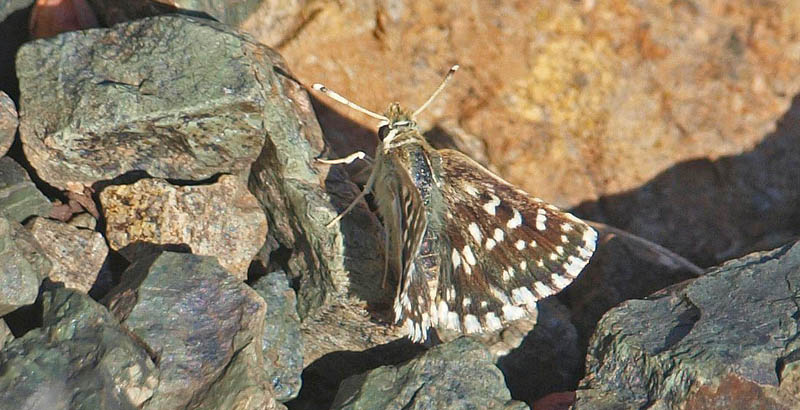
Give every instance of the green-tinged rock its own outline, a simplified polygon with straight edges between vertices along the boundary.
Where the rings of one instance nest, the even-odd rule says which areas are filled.
[[[256,281],[251,287],[267,302],[266,322],[261,344],[264,358],[264,369],[275,393],[277,401],[285,402],[296,397],[299,392],[302,382],[300,378],[303,368],[303,345],[300,330],[300,322],[296,309],[296,300],[294,290],[290,288],[287,278],[283,272],[279,271],[270,273]]]
[[[14,403],[14,409],[78,409],[82,410],[117,409],[135,409],[150,397],[158,381],[157,371],[147,352],[128,335],[105,308],[79,292],[62,288],[43,292],[43,327],[33,330],[6,345],[0,353],[0,403]]]
[[[2,350],[5,344],[9,343],[15,339],[10,329],[3,319],[0,319],[0,350]]]
[[[14,221],[21,222],[33,215],[46,216],[50,213],[53,204],[39,191],[31,180],[24,168],[9,157],[1,157],[0,162],[0,214]]]
[[[147,402],[144,409],[171,409],[189,406],[229,408],[230,403],[246,403],[245,408],[258,408],[271,406],[273,395],[264,371],[263,357],[260,348],[266,308],[265,303],[258,294],[224,269],[214,257],[169,252],[165,252],[149,259],[144,257],[130,266],[123,275],[125,281],[108,296],[108,303],[115,315],[124,319],[124,323],[149,349],[157,354],[161,379],[152,399]]]
[[[671,409],[676,408],[730,408],[732,402],[736,408],[800,409],[797,366],[800,349],[800,332],[797,319],[800,309],[800,242],[769,252],[757,253],[729,262],[699,278],[666,289],[644,300],[631,300],[608,312],[599,323],[588,350],[586,377],[578,391],[576,409],[609,409],[622,402],[629,408]]]
[[[111,179],[130,171],[146,171],[150,176],[188,180],[202,180],[218,174],[246,171],[261,149],[264,140],[263,109],[265,103],[255,60],[249,55],[252,39],[221,24],[204,19],[172,15],[142,19],[117,25],[111,28],[71,32],[27,43],[18,51],[16,64],[20,87],[20,134],[26,156],[43,180],[62,189],[75,184],[90,185],[98,181]]]
[[[52,265],[35,239],[23,226],[16,222],[0,217],[0,317],[20,307],[34,303],[36,299],[40,283],[50,272]]]
[[[5,155],[14,140],[18,125],[18,115],[14,103],[8,95],[2,91],[0,91],[0,156]]]
[[[340,409],[527,409],[523,402],[512,401],[500,371],[492,362],[488,351],[478,343],[468,338],[461,338],[454,341],[435,347],[420,357],[400,366],[384,366],[363,374],[351,377],[342,382],[332,408]]]

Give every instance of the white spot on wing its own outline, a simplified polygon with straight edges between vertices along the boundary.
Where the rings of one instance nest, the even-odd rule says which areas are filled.
[[[519,287],[512,290],[512,299],[518,306],[523,304],[530,308],[535,307],[536,299],[532,293],[528,288],[524,287]]]
[[[534,283],[534,290],[543,298],[553,295],[555,292],[549,287],[542,282],[538,281]]]
[[[485,246],[487,250],[491,250],[495,247],[497,243],[494,239],[490,238],[489,237],[486,241]]]
[[[447,316],[447,323],[446,327],[453,330],[459,330],[460,328],[459,321],[459,317],[457,313],[452,311],[450,311]]]
[[[461,263],[461,258],[457,250],[453,248],[451,257],[453,266],[454,269],[459,267]]]
[[[536,240],[531,240],[529,244],[529,245],[531,248],[535,248],[538,247],[538,242],[537,244]]]
[[[563,246],[556,246],[555,249],[558,254],[559,255],[563,255],[564,251],[564,250]]]
[[[547,219],[545,210],[540,208],[537,212],[536,221],[536,229],[542,231],[546,229],[545,223]]]
[[[514,229],[518,227],[522,224],[522,217],[519,211],[515,208],[512,209],[513,215],[513,217],[507,222],[506,226],[511,229]]]
[[[526,245],[525,241],[521,240],[519,240],[515,242],[515,246],[518,250],[522,250],[525,249]]]
[[[526,315],[525,311],[521,308],[517,306],[509,305],[502,306],[503,316],[506,321],[511,321],[525,317]]]
[[[567,222],[564,222],[561,226],[561,230],[564,232],[568,232],[572,231],[573,227],[573,225]]]
[[[478,226],[475,222],[472,222],[468,225],[468,229],[470,233],[474,239],[476,243],[480,243],[482,239],[482,235],[480,230]]]
[[[523,261],[520,262],[519,265],[520,268],[523,272],[527,270],[527,262],[523,260]]]
[[[493,194],[490,194],[491,198],[487,203],[483,205],[483,208],[488,214],[493,216],[496,215],[496,209],[500,204],[501,202],[499,198]]]
[[[470,195],[474,197],[478,197],[479,192],[475,187],[468,183],[464,183],[463,186],[464,190]]]
[[[493,236],[494,240],[498,242],[502,242],[504,239],[504,233],[501,229],[497,228],[494,229]]]
[[[466,309],[471,305],[471,298],[469,297],[465,297],[464,299],[463,297],[462,304],[463,308]]]
[[[569,256],[566,263],[563,266],[567,274],[568,275],[574,278],[581,272],[585,265],[586,265],[587,261],[578,258],[574,256]]]
[[[571,279],[557,274],[551,274],[551,279],[556,287],[559,289],[562,289],[568,286],[572,281]]]
[[[500,320],[494,312],[489,312],[485,314],[485,319],[486,327],[491,331],[498,330],[502,328],[502,324]]]
[[[481,331],[481,326],[479,321],[476,316],[471,314],[467,314],[464,319],[464,326],[467,333],[477,333]]]
[[[463,249],[462,250],[462,254],[464,258],[465,261],[470,265],[476,265],[477,261],[474,256],[469,245],[465,245]]]

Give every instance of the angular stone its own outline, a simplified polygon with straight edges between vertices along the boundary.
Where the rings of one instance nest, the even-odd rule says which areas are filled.
[[[4,156],[13,142],[17,130],[18,122],[18,115],[14,103],[6,93],[0,91],[0,156]]]
[[[588,352],[587,374],[578,391],[575,409],[638,408],[666,409],[675,408],[725,408],[734,402],[737,408],[796,409],[800,404],[796,382],[798,375],[796,363],[800,346],[798,323],[800,292],[800,242],[768,252],[757,253],[729,262],[699,278],[671,287],[644,300],[631,300],[608,312],[599,323]]]
[[[36,187],[23,167],[9,157],[1,157],[0,162],[0,213],[11,220],[21,222],[34,215],[47,216],[52,208],[52,203]]]
[[[260,346],[264,325],[265,303],[257,293],[223,269],[214,257],[164,252],[149,260],[139,259],[123,273],[123,283],[107,297],[107,303],[117,317],[124,318],[124,323],[149,349],[157,354],[161,379],[152,399],[147,402],[144,409],[182,408],[189,405],[210,408],[219,403],[241,403],[243,390],[260,393],[250,395],[253,399],[246,408],[271,407],[272,392],[263,370],[263,358]]]
[[[461,338],[433,348],[420,357],[400,366],[384,366],[364,374],[351,377],[342,382],[332,408],[337,409],[386,408],[463,408],[526,409],[524,402],[512,401],[499,369],[492,362],[491,357],[487,350],[478,343],[468,338]]]
[[[158,382],[158,373],[148,353],[122,329],[112,315],[103,307],[82,293],[61,288],[43,292],[43,327],[32,330],[8,344],[0,353],[0,403],[14,403],[19,409],[135,409],[151,397]]]
[[[192,186],[175,186],[158,179],[144,179],[130,185],[109,186],[100,193],[100,200],[106,220],[106,236],[112,249],[119,250],[134,242],[143,242],[157,244],[187,244],[194,254],[216,256],[222,266],[242,280],[246,279],[247,271],[251,261],[265,241],[267,230],[266,218],[256,199],[237,177],[226,175],[213,184]]]
[[[273,67],[272,71],[262,73],[269,89],[265,121],[267,140],[260,155],[253,164],[248,186],[261,203],[270,220],[270,233],[291,255],[287,263],[287,274],[299,281],[298,298],[298,313],[303,317],[335,298],[354,310],[362,310],[365,304],[388,310],[395,290],[381,287],[383,272],[383,236],[377,219],[362,202],[332,228],[326,225],[358,196],[358,191],[341,166],[328,166],[316,162],[315,158],[327,156],[322,135],[307,92],[288,76],[280,73],[289,73],[281,57],[264,48],[262,66]],[[334,340],[340,344],[332,350],[341,350],[341,346],[352,344],[347,340]],[[369,326],[369,315],[362,315],[361,326]],[[348,332],[346,337],[358,337],[358,333]],[[336,320],[329,325],[336,326]]]
[[[0,319],[0,350],[2,350],[6,344],[14,340],[14,337],[10,329],[3,319]]]
[[[144,171],[154,177],[188,180],[203,180],[220,173],[245,172],[263,145],[265,131],[263,127],[264,88],[256,74],[259,70],[250,38],[212,21],[182,16],[159,16],[116,25],[112,28],[65,33],[59,36],[26,43],[17,54],[17,71],[20,82],[20,132],[26,156],[43,180],[62,189],[111,179],[131,171]]]
[[[45,254],[52,262],[52,268],[49,275],[51,281],[64,283],[65,287],[88,293],[94,284],[109,251],[103,236],[98,232],[78,228],[66,223],[45,218],[37,217],[28,224],[28,228],[41,246]]]
[[[20,307],[31,304],[36,300],[40,283],[47,276],[51,269],[51,263],[38,243],[28,230],[16,222],[0,217],[0,317]]]
[[[299,392],[302,382],[300,378],[303,368],[303,345],[300,330],[300,322],[296,309],[296,299],[294,290],[290,288],[284,272],[279,271],[270,273],[254,282],[252,287],[266,302],[267,306],[265,326],[261,345],[264,358],[264,368],[278,401],[285,402],[296,397]]]
[[[29,7],[36,1],[34,0],[8,0],[0,3],[0,22],[3,22],[8,16],[16,11]]]

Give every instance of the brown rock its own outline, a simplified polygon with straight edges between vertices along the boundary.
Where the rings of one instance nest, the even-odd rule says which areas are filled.
[[[134,184],[107,187],[99,196],[106,219],[107,238],[112,249],[119,250],[134,242],[144,242],[158,244],[185,244],[191,247],[193,254],[216,256],[224,268],[241,279],[245,279],[250,262],[264,242],[267,231],[267,221],[255,198],[250,194],[242,182],[232,176],[222,176],[219,181],[211,185],[191,186],[174,186],[161,179],[143,179]]]
[[[49,274],[51,280],[57,282],[63,282],[65,287],[78,290],[87,294],[95,282],[109,250],[102,235],[98,232],[86,229],[81,229],[65,223],[41,217],[35,217],[27,226],[42,248],[46,256],[52,261],[53,267]]]

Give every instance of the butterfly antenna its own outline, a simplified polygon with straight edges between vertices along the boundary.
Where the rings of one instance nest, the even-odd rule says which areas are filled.
[[[452,66],[446,75],[441,83],[438,87],[428,99],[425,103],[414,112],[411,117],[414,118],[426,109],[441,92],[452,77],[455,72],[459,69],[459,65],[457,64]]]
[[[329,89],[321,84],[317,83],[312,85],[312,88],[326,95],[332,99],[366,115],[379,120],[388,122],[388,118],[382,115],[375,113],[360,106],[348,100],[339,94]]]

